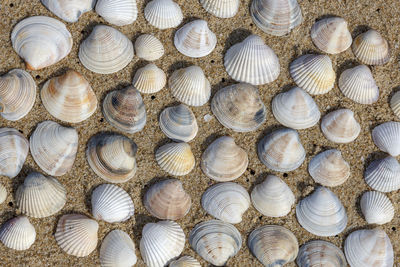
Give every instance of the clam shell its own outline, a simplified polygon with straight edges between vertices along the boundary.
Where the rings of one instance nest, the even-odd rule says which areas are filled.
[[[201,267],[200,263],[194,258],[190,256],[183,256],[178,259],[173,261],[169,264],[169,267]]]
[[[247,132],[257,130],[266,119],[266,108],[260,96],[257,88],[249,84],[240,83],[223,88],[217,91],[211,102],[211,109],[214,115],[216,116],[220,123],[226,127],[238,132]]]
[[[154,36],[150,34],[142,34],[136,39],[135,44],[135,51],[137,56],[142,59],[149,61],[153,61],[158,59],[162,57],[164,53],[164,48],[162,42]]]
[[[361,198],[360,204],[362,212],[366,221],[370,224],[376,224],[381,225],[389,222],[393,219],[394,215],[394,209],[393,205],[388,197],[387,197],[382,193],[375,191],[370,191],[364,193]]]
[[[262,38],[254,34],[249,36],[243,41],[232,46],[228,49],[224,57],[224,64],[226,72],[236,81],[249,83],[253,85],[260,85],[272,82],[278,78],[280,71],[279,59],[275,53],[269,46],[265,44]]]
[[[233,17],[237,14],[240,4],[240,0],[200,0],[200,2],[204,9],[209,13],[217,17],[222,18],[229,18]]]
[[[155,153],[155,157],[158,164],[163,170],[172,175],[178,176],[182,176],[187,174],[191,172],[195,165],[195,159],[190,147],[187,143],[169,143],[160,147],[159,147]]]
[[[34,226],[31,224],[26,216],[19,216],[9,220],[2,225],[0,229],[0,240],[6,247],[17,250],[28,250],[35,241],[36,237],[36,232]]]
[[[248,164],[248,156],[246,151],[237,145],[232,137],[224,136],[217,139],[210,144],[204,152],[202,156],[201,167],[204,174],[210,178],[222,182],[231,181],[236,179],[242,175],[246,171]]]
[[[388,157],[381,159],[376,160],[371,163],[366,169],[364,175],[365,181],[369,186],[375,190],[382,192],[391,192],[400,189],[400,164],[395,158],[388,156]]]
[[[146,20],[153,26],[159,29],[163,29],[174,28],[178,26],[183,20],[183,15],[180,6],[172,0],[151,0],[146,6],[144,10],[144,15]]]
[[[392,97],[390,101],[390,105],[393,112],[399,119],[400,117],[400,91],[397,91]]]
[[[108,22],[115,25],[120,26],[128,25],[133,23],[137,19],[138,11],[137,7],[136,0],[97,0],[96,7],[95,9],[97,14],[98,14],[102,17]]]
[[[6,200],[7,196],[7,190],[3,184],[0,184],[0,204],[1,204]]]
[[[379,125],[372,130],[372,138],[376,146],[381,150],[389,154],[394,157],[400,155],[400,122],[389,121]]]
[[[136,265],[137,259],[135,252],[135,245],[129,235],[123,231],[119,230],[113,230],[105,237],[102,243],[100,250],[100,263],[102,267],[130,267]]]
[[[73,23],[78,21],[79,17],[85,13],[93,9],[96,1],[94,0],[41,0],[42,4],[50,11],[58,17],[65,21]]]
[[[15,129],[11,128],[0,128],[0,174],[8,177],[13,178],[17,176],[21,170],[28,154],[29,148],[29,143],[27,139],[20,132]]]
[[[387,40],[382,37],[379,32],[371,29],[366,32],[359,35],[355,38],[353,43],[352,48],[354,54],[363,64],[372,65],[382,65],[386,63],[390,60],[390,49]]]
[[[315,267],[319,266],[332,267],[346,267],[347,263],[344,255],[342,251],[338,247],[331,243],[326,241],[320,240],[312,240],[301,246],[297,257],[296,262],[299,267]]]
[[[136,89],[142,93],[149,94],[155,93],[161,90],[166,84],[167,79],[166,75],[163,70],[159,68],[154,64],[150,63],[144,67],[140,68],[137,70],[133,79],[133,85]]]
[[[358,136],[361,130],[360,124],[356,120],[354,117],[354,113],[349,109],[338,109],[340,110],[333,111],[324,116],[321,121],[321,128],[322,132],[327,139],[333,142],[338,143],[349,143],[355,140]]]

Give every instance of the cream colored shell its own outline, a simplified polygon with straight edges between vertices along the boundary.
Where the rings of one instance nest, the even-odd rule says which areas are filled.
[[[322,118],[321,123],[321,130],[325,137],[329,140],[336,143],[349,143],[355,140],[358,136],[361,130],[361,126],[354,117],[354,112],[349,109],[340,109],[331,112],[327,114]]]
[[[162,57],[164,53],[164,49],[163,45],[159,39],[158,39],[154,36],[150,34],[142,34],[136,39],[134,47],[135,49],[136,55],[140,58],[149,61],[154,61]]]
[[[389,45],[387,40],[382,37],[380,33],[375,30],[371,29],[366,32],[359,35],[355,38],[353,43],[352,48],[354,55],[363,63],[369,65],[382,65],[386,63],[390,60],[390,50]]]
[[[147,94],[151,94],[156,93],[162,89],[166,85],[167,79],[166,75],[163,70],[159,68],[154,64],[151,63],[137,70],[133,79],[133,85],[136,89],[142,93]]]
[[[102,267],[130,267],[136,265],[137,259],[135,252],[135,244],[127,233],[121,230],[114,230],[109,232],[102,242],[99,253],[100,263]]]
[[[183,15],[180,6],[172,0],[151,0],[146,6],[144,10],[144,16],[147,21],[153,26],[157,28],[162,30],[170,28],[175,28],[181,23],[183,19]]]
[[[136,0],[97,0],[95,11],[108,22],[115,25],[120,26],[128,25],[133,23],[137,18],[138,12]]]
[[[158,164],[163,170],[172,175],[178,176],[182,176],[187,174],[191,172],[195,165],[195,159],[190,147],[187,143],[169,143],[160,147],[159,147],[155,153],[155,157]]]
[[[217,17],[222,18],[229,18],[233,17],[237,14],[240,4],[240,0],[200,0],[200,2],[204,9],[209,13]]]

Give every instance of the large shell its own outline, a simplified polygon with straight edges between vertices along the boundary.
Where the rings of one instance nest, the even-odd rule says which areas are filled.
[[[147,21],[153,26],[159,29],[163,29],[174,28],[178,26],[183,20],[183,15],[181,9],[178,4],[171,0],[151,0],[146,6],[144,10],[144,15]]]
[[[190,256],[183,256],[178,259],[171,262],[170,261],[169,267],[201,267],[200,263],[194,258]]]
[[[137,56],[142,59],[149,61],[153,61],[158,59],[162,57],[164,53],[164,48],[162,42],[154,36],[150,34],[142,34],[136,39],[135,44],[135,51]]]
[[[400,155],[400,122],[389,121],[379,125],[372,130],[372,137],[375,144],[379,149],[389,154],[394,157]]]
[[[240,83],[223,88],[217,91],[211,102],[211,109],[213,113],[224,126],[238,132],[246,132],[253,131],[260,127],[262,123],[266,120],[266,108],[260,96],[257,88],[249,84]]]
[[[1,204],[6,200],[7,196],[7,191],[6,187],[2,184],[0,184],[0,204]]]
[[[133,86],[142,93],[149,94],[155,93],[161,90],[166,84],[167,79],[166,75],[163,70],[159,68],[154,64],[151,63],[137,70],[133,79]]]
[[[390,105],[393,112],[400,120],[400,91],[397,91],[392,97],[390,101]]]
[[[300,248],[296,262],[299,267],[346,267],[347,263],[344,255],[342,251],[338,247],[331,243],[326,241],[320,240],[314,240],[308,242],[300,247]]]
[[[248,156],[246,151],[237,145],[232,137],[224,136],[217,139],[210,144],[204,152],[202,156],[201,166],[202,172],[210,178],[222,182],[231,181],[236,179],[242,175],[245,172],[248,165]]]
[[[108,22],[115,25],[120,26],[131,24],[137,19],[138,11],[137,7],[136,0],[97,0],[95,11]]]
[[[367,167],[364,175],[365,181],[370,187],[378,191],[385,192],[391,192],[400,189],[400,165],[398,161],[394,158],[390,156],[386,157],[387,158],[379,159],[374,161]]]
[[[187,143],[169,143],[158,148],[155,154],[156,161],[163,170],[172,175],[179,176],[185,175],[191,172],[195,165],[195,159],[190,147]]]
[[[79,17],[85,13],[93,9],[96,1],[94,0],[41,0],[42,4],[50,11],[57,16],[65,21],[73,23],[78,21]]]
[[[379,32],[371,29],[366,32],[359,35],[355,38],[353,43],[352,48],[354,54],[362,63],[370,65],[382,65],[386,63],[390,60],[390,49],[387,40],[382,37]]]
[[[0,128],[0,174],[8,177],[13,178],[18,175],[22,168],[28,154],[29,148],[29,143],[27,139],[20,132],[15,129],[11,128]]]
[[[63,23],[55,19],[44,16],[33,16],[20,21],[14,28],[11,34],[11,40],[14,49],[19,56],[24,59],[27,68],[31,70],[38,70],[54,64],[60,61],[70,53],[72,47],[73,41],[71,34]]]
[[[370,191],[364,193],[361,198],[360,204],[362,212],[366,221],[370,224],[376,224],[381,225],[389,222],[393,219],[394,215],[394,208],[389,198],[382,193],[375,191]]]
[[[53,121],[45,121],[38,124],[38,125],[30,138],[30,148],[32,156],[41,169],[45,171],[47,174],[55,176],[61,176],[71,170],[75,159],[78,147],[78,133],[74,128],[68,127],[64,127]]]
[[[19,216],[9,220],[2,225],[0,229],[0,240],[6,247],[17,250],[28,250],[35,241],[36,237],[36,232],[34,227],[29,221],[27,217],[23,216]]]
[[[224,65],[227,73],[236,81],[249,83],[255,85],[260,85],[272,82],[272,81],[276,80],[280,72],[280,67],[279,60],[276,54],[269,46],[265,44],[262,38],[254,34],[249,36],[243,41],[234,45],[228,49],[224,57]]]
[[[133,43],[123,34],[119,31],[111,27],[103,25],[96,25],[91,33],[81,44],[79,48],[79,58],[81,62],[87,69],[100,74],[109,74],[117,72],[127,66],[131,61],[134,55]]]
[[[209,13],[217,17],[222,18],[229,18],[233,17],[237,14],[240,4],[240,0],[200,0],[200,2],[204,9]]]
[[[129,235],[123,231],[119,230],[113,230],[105,237],[101,245],[100,252],[100,263],[102,267],[130,267],[136,265],[137,259],[135,252],[135,245]]]
[[[361,130],[360,124],[358,123],[354,117],[354,112],[349,109],[340,109],[331,112],[327,114],[322,118],[321,123],[321,128],[322,132],[327,139],[333,142],[338,143],[349,143],[355,140],[358,136]]]
[[[191,231],[189,235],[189,242],[192,248],[206,261],[216,266],[224,266],[228,260],[230,258],[236,255],[240,249],[242,244],[241,236],[239,232],[233,225],[217,220],[210,220],[197,224]]]
[[[19,186],[16,192],[15,198],[16,202],[22,213],[35,218],[41,218],[53,215],[62,209],[66,202],[66,191],[62,184],[53,177],[47,177],[39,173],[35,172],[31,173],[25,178],[24,183]]]

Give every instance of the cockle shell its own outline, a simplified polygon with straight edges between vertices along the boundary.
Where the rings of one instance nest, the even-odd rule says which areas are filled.
[[[210,178],[222,182],[231,181],[236,179],[242,175],[246,171],[248,164],[248,156],[246,151],[237,145],[232,137],[224,136],[217,139],[210,144],[204,152],[202,156],[201,164],[201,168],[204,174]]]
[[[138,12],[136,0],[97,0],[96,7],[95,9],[97,14],[98,14],[102,17],[108,22],[115,25],[120,26],[128,25],[133,23],[137,18]]]
[[[21,170],[28,154],[29,148],[29,143],[27,139],[20,132],[15,129],[11,128],[0,128],[0,174],[8,177],[13,178],[17,176]]]
[[[393,112],[400,120],[400,91],[397,91],[392,97],[390,101],[390,105]]]
[[[387,197],[382,193],[375,191],[368,191],[363,194],[360,202],[361,210],[363,214],[366,221],[370,224],[376,224],[381,225],[389,222],[393,219],[394,215],[394,209],[393,205],[388,197]]]
[[[71,34],[63,23],[53,18],[42,16],[33,16],[22,20],[15,26],[11,34],[11,39],[13,47],[17,54],[25,61],[27,70],[39,70],[54,64],[60,61],[70,53],[72,47],[73,41]]]
[[[99,226],[95,220],[91,219],[84,215],[78,214],[68,214],[62,216],[59,220],[57,226],[55,234],[55,239],[57,243],[65,253],[78,257],[84,257],[89,255],[92,251],[96,249],[98,240],[97,234]]]
[[[34,226],[31,224],[26,216],[19,216],[9,220],[2,225],[0,229],[0,240],[6,247],[17,250],[28,250],[35,241],[36,237],[36,232]]]
[[[243,41],[232,46],[228,49],[224,57],[224,65],[227,73],[235,80],[241,82],[249,83],[253,85],[260,85],[272,82],[279,76],[280,68],[279,60],[276,54],[269,46],[265,44],[262,38],[254,34],[249,36]]]
[[[151,63],[137,70],[133,79],[133,85],[136,89],[142,93],[149,94],[155,93],[159,91],[166,85],[167,79],[166,75],[163,70],[159,68],[154,64]]]
[[[249,84],[240,83],[226,87],[225,87],[217,91],[211,102],[211,109],[214,115],[216,116],[220,123],[226,127],[238,132],[247,132],[257,130],[266,119],[266,108],[260,96],[257,88]]]
[[[6,74],[0,77],[0,115],[5,119],[12,121],[16,121],[26,116],[32,108],[35,102],[36,96],[36,86],[35,82],[28,72],[20,69],[15,69],[10,71]]]
[[[369,65],[382,65],[386,63],[390,60],[390,49],[387,40],[382,37],[379,32],[371,29],[366,32],[359,35],[355,38],[352,47],[353,52],[356,57],[363,63]]]
[[[169,267],[201,267],[200,263],[194,258],[190,256],[183,256],[178,259],[173,261],[169,264]]]
[[[349,109],[340,109],[331,112],[327,114],[322,118],[321,123],[321,128],[322,132],[327,139],[333,142],[338,143],[349,143],[355,140],[358,136],[361,130],[360,124],[358,123],[354,117],[354,112]]]
[[[338,247],[331,243],[326,241],[320,240],[312,240],[301,246],[297,257],[296,262],[299,267],[324,267],[346,267],[347,263],[344,255],[342,251]]]
[[[158,164],[163,170],[172,175],[178,176],[182,176],[187,174],[191,172],[195,165],[195,159],[190,147],[187,143],[169,143],[160,147],[159,147],[155,153],[155,157]]]
[[[240,0],[200,0],[200,2],[204,9],[209,13],[217,17],[222,18],[230,18],[235,16],[238,11],[240,4]]]
[[[100,250],[100,263],[102,267],[130,267],[136,265],[137,259],[135,252],[135,245],[129,235],[123,231],[119,230],[113,230],[105,237],[101,245]]]
[[[7,190],[3,184],[0,184],[0,204],[1,204],[6,200],[7,196]]]
[[[313,98],[307,93],[299,87],[295,87],[290,90],[279,94],[274,97],[272,103],[272,111],[275,118],[283,125],[295,129],[304,129],[312,127],[317,124],[320,118],[320,112],[318,107]]]
[[[82,64],[88,69],[96,73],[103,74],[109,74],[117,72],[127,66],[131,61],[134,55],[133,43],[123,34],[119,31],[111,27],[103,25],[96,25],[91,33],[81,44],[79,48],[79,58]]]
[[[55,214],[63,208],[66,202],[66,191],[62,184],[53,177],[47,177],[39,173],[32,172],[25,178],[24,183],[19,186],[16,192],[15,199],[18,206],[22,213],[35,218],[41,218],[50,216]]]
[[[240,233],[233,225],[217,220],[209,220],[198,224],[192,229],[189,235],[189,243],[194,250],[206,261],[216,266],[224,266],[228,260],[230,258],[236,255],[240,249],[242,244],[242,239]]]
[[[143,34],[138,37],[135,42],[135,51],[137,56],[142,59],[149,61],[153,61],[158,59],[162,57],[164,53],[164,48],[162,42],[154,36],[150,34]]]
[[[390,121],[379,125],[372,130],[372,138],[376,146],[381,150],[389,154],[394,157],[400,155],[400,122]]]
[[[93,9],[96,1],[94,0],[41,0],[42,4],[50,11],[58,17],[65,21],[73,23],[78,21],[79,17],[83,14]]]
[[[369,186],[375,190],[382,192],[391,192],[400,189],[400,165],[398,161],[394,158],[390,156],[382,159],[375,160],[367,167],[364,175],[365,181]]]
[[[147,21],[153,26],[161,30],[171,28],[175,28],[181,23],[183,19],[183,15],[181,9],[178,4],[171,0],[151,0],[146,6],[144,10],[144,15]]]

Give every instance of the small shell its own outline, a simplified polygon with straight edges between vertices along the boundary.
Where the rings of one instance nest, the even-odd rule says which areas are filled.
[[[266,108],[260,96],[257,88],[249,84],[241,83],[222,88],[217,91],[211,102],[211,109],[214,115],[216,116],[220,123],[226,127],[238,132],[247,132],[257,130],[266,119]]]
[[[338,83],[339,88],[344,95],[354,101],[361,104],[370,104],[374,103],[378,100],[379,96],[379,89],[375,82],[375,81],[369,68],[365,65],[361,65],[345,70],[340,76]]]
[[[283,266],[289,263],[294,261],[298,253],[299,247],[297,239],[293,233],[289,230],[281,226],[275,225],[266,225],[253,230],[250,234],[248,238],[248,245],[250,250],[255,257],[265,266]]]
[[[324,267],[346,267],[347,263],[344,255],[342,251],[338,247],[331,243],[326,241],[320,240],[314,240],[308,242],[300,247],[300,248],[296,262],[299,267]]]
[[[169,264],[169,267],[201,267],[200,263],[194,258],[190,256],[183,256],[178,259],[173,261]]]
[[[185,235],[181,227],[175,221],[161,221],[156,223],[147,223],[143,228],[142,233],[142,237],[140,241],[140,251],[145,264],[149,267],[163,267],[172,259],[179,256],[183,251],[185,244]]]
[[[361,198],[360,204],[362,212],[366,221],[370,224],[376,224],[381,225],[389,222],[393,219],[394,215],[394,209],[393,205],[388,197],[387,197],[382,193],[375,191],[370,191],[364,193]]]
[[[397,91],[392,97],[390,101],[390,105],[393,112],[400,120],[400,91]]]
[[[146,193],[144,197],[143,203],[148,212],[152,215],[160,219],[178,220],[182,218],[189,212],[191,205],[191,198],[189,194],[185,192],[182,184],[180,180],[174,179],[169,179],[157,183],[151,186]]]
[[[318,187],[313,193],[302,200],[299,203],[296,207],[296,216],[298,221],[302,227],[311,233],[318,236],[334,236],[342,232],[346,228],[347,222],[347,217],[345,209],[337,196],[330,190],[324,187]]]
[[[79,48],[79,58],[82,64],[88,69],[96,73],[103,74],[109,74],[117,72],[127,66],[131,61],[134,55],[133,43],[123,34],[119,31],[111,27],[103,25],[96,25],[91,33],[81,44]]]
[[[72,169],[73,163],[74,163],[78,147],[78,133],[74,128],[68,127],[64,127],[53,121],[45,121],[40,123],[39,123],[30,138],[30,149],[32,156],[41,169],[45,171],[47,174],[55,176],[62,176]]]
[[[97,234],[99,226],[97,222],[91,219],[84,215],[76,214],[69,214],[61,216],[58,222],[57,227],[55,234],[55,238],[57,243],[65,253],[78,257],[83,257],[87,256],[96,249],[98,240]]]
[[[390,60],[390,49],[387,40],[382,37],[379,32],[371,29],[366,32],[359,35],[355,38],[352,47],[353,52],[356,57],[363,63],[369,65],[382,65],[386,63]]]
[[[295,87],[290,90],[286,92],[279,94],[273,98],[272,105],[272,111],[275,118],[283,125],[295,129],[304,129],[312,127],[317,124],[320,118],[320,112],[318,107],[313,98],[307,93],[299,87]]]
[[[66,191],[62,184],[53,177],[47,177],[39,173],[32,172],[25,178],[24,183],[19,186],[16,192],[15,199],[21,212],[29,216],[36,218],[44,218],[55,214],[63,208],[66,202]]]
[[[142,93],[149,94],[156,93],[162,89],[166,84],[167,79],[166,75],[163,70],[159,68],[154,64],[151,63],[137,70],[133,79],[133,85],[136,89]]]
[[[158,164],[163,170],[172,175],[178,176],[182,176],[187,174],[191,172],[195,165],[195,159],[190,147],[187,143],[169,143],[158,148],[155,154],[155,157]]]
[[[262,214],[266,216],[273,217],[281,217],[285,216],[290,213],[292,207],[295,202],[295,197],[289,186],[281,179],[274,175],[268,175],[262,183],[255,186],[251,193],[251,199],[254,207]]]
[[[240,0],[200,0],[200,2],[204,9],[209,13],[217,17],[222,18],[229,18],[233,17],[237,14],[240,4]]]
[[[290,65],[290,74],[296,84],[307,92],[312,95],[318,95],[328,93],[332,89],[333,89],[336,78],[336,75],[332,67],[332,62],[330,58],[326,55],[306,54],[294,60]]]
[[[132,86],[129,86],[121,90],[116,90],[111,92],[107,94],[103,102],[103,110],[104,116],[109,123],[114,127],[124,132],[129,133],[133,133],[141,131],[144,127],[146,123],[146,111],[144,103],[139,91]]]
[[[123,231],[119,230],[113,230],[105,237],[101,245],[100,252],[100,263],[102,267],[130,267],[136,265],[137,259],[135,252],[135,245],[129,235]]]
[[[189,235],[189,242],[192,248],[206,261],[216,266],[224,266],[229,259],[237,254],[241,248],[242,242],[241,236],[238,230],[233,225],[217,220],[210,220],[197,224],[191,231]]]
[[[146,6],[144,10],[144,15],[147,21],[153,26],[159,29],[163,29],[174,28],[178,26],[183,20],[183,15],[180,6],[172,0],[151,0]]]
[[[173,72],[168,81],[171,92],[174,97],[181,102],[187,105],[194,106],[201,106],[205,104],[209,99],[211,94],[211,86],[209,81],[205,76],[203,71],[200,67],[196,66],[190,66],[190,67],[179,69]]]
[[[237,145],[232,137],[224,136],[217,139],[210,144],[204,152],[202,156],[201,166],[202,172],[210,178],[221,182],[225,182],[234,180],[241,176],[246,170],[248,165],[248,156],[246,151]]]
[[[50,11],[58,17],[70,23],[77,22],[80,16],[89,11],[93,9],[96,1],[94,0],[41,0],[42,4]]]
[[[26,216],[19,216],[5,222],[0,229],[0,240],[6,247],[17,250],[28,250],[35,241],[36,237],[36,232],[34,226],[31,224]]]
[[[260,85],[272,82],[277,79],[280,73],[280,67],[279,60],[276,54],[269,46],[265,44],[262,38],[254,34],[249,36],[243,41],[232,46],[228,49],[224,57],[224,65],[227,73],[236,81],[249,83],[253,85]]]
[[[360,124],[356,120],[354,117],[354,113],[349,109],[341,109],[330,112],[322,118],[321,124],[321,128],[322,132],[327,139],[333,142],[338,143],[349,143],[355,140],[358,136],[361,130]]]
[[[137,7],[136,0],[98,0],[95,9],[97,14],[98,14],[105,19],[105,21],[118,26],[122,26],[131,24],[137,19],[138,11]]]
[[[0,114],[4,119],[12,121],[16,121],[26,116],[32,108],[35,102],[36,96],[36,86],[35,82],[28,72],[20,69],[15,69],[10,71],[6,74],[0,77]]]
[[[367,167],[364,175],[365,181],[369,186],[375,190],[382,192],[391,192],[400,189],[400,163],[394,158],[389,156],[383,159],[379,159],[374,161]]]
[[[372,137],[375,144],[379,149],[389,154],[394,157],[400,155],[400,122],[389,121],[379,125],[372,130]]]
[[[258,147],[258,156],[261,162],[265,165],[270,169],[277,171],[283,172],[295,170],[302,164],[305,159],[306,153],[302,145],[297,131],[287,128],[277,130],[267,135],[259,142]]]
[[[164,53],[164,48],[162,42],[154,36],[150,34],[142,34],[136,39],[135,44],[135,51],[137,56],[142,59],[149,61],[154,61],[162,57]]]
[[[25,162],[29,149],[29,143],[27,139],[20,132],[15,129],[11,128],[0,128],[0,175],[3,175],[12,178],[16,177],[20,172]]]
[[[0,204],[1,204],[6,200],[7,196],[7,190],[3,184],[0,184]]]

